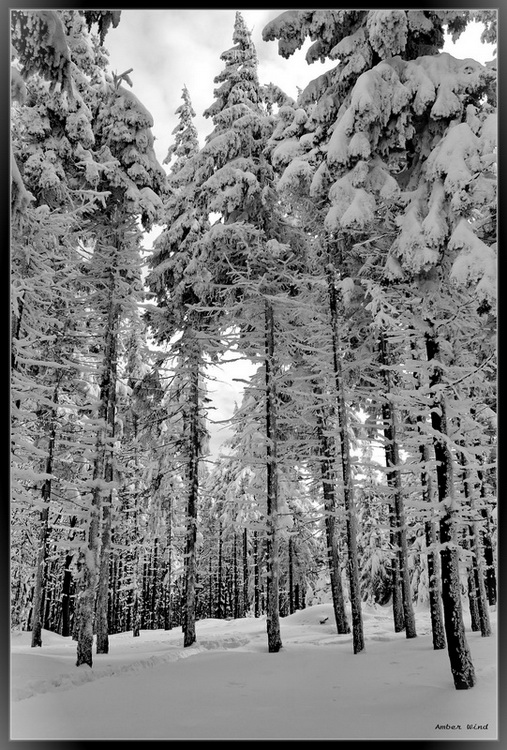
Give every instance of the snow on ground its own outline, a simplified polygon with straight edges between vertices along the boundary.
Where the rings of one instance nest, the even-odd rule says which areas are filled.
[[[94,656],[93,667],[76,666],[76,642],[43,630],[43,648],[30,648],[31,633],[14,631],[11,637],[11,740],[38,739],[425,739],[470,740],[497,739],[497,648],[495,607],[491,613],[493,634],[489,639],[470,631],[468,613],[464,615],[468,640],[477,677],[476,687],[462,692],[454,689],[447,650],[433,651],[429,615],[425,609],[416,610],[418,638],[407,640],[404,633],[394,633],[390,607],[363,607],[365,650],[354,656],[351,635],[337,635],[331,604],[320,604],[281,619],[282,650],[276,654],[268,654],[265,617],[228,620],[209,619],[196,622],[197,643],[184,649],[181,629],[144,631],[135,639],[130,632],[110,636],[110,654]]]

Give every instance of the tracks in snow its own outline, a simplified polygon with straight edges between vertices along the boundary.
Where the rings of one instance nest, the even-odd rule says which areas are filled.
[[[40,694],[64,690],[86,684],[105,677],[110,677],[121,674],[136,673],[142,670],[152,668],[212,650],[221,651],[244,647],[249,643],[250,639],[243,636],[231,634],[223,637],[198,639],[192,646],[185,648],[167,645],[167,651],[161,651],[157,654],[124,663],[114,661],[114,654],[100,655],[94,654],[94,664],[92,668],[85,665],[78,667],[74,666],[66,671],[47,679],[32,680],[20,688],[13,687],[11,696],[13,701],[25,700]],[[15,671],[15,654],[13,654],[13,671]]]

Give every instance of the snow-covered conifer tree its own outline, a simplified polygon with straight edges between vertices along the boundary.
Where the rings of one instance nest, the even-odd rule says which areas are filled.
[[[216,78],[215,102],[204,113],[213,120],[214,128],[202,149],[179,169],[175,177],[179,184],[190,186],[192,199],[188,200],[188,189],[170,199],[176,204],[181,199],[185,203],[176,213],[167,231],[173,236],[184,240],[188,259],[183,273],[179,270],[176,279],[177,294],[185,294],[188,303],[209,322],[215,319],[215,330],[219,332],[237,325],[233,315],[224,316],[223,312],[246,293],[256,295],[261,304],[257,314],[261,314],[265,326],[264,359],[273,363],[273,330],[269,296],[273,293],[270,285],[260,283],[274,245],[279,248],[283,233],[282,223],[268,205],[271,194],[271,171],[263,153],[267,138],[273,126],[272,117],[263,109],[257,73],[257,55],[241,14],[237,12],[233,35],[234,47],[222,53],[225,68]],[[268,578],[273,589],[268,620],[269,650],[278,651],[281,645],[278,616],[276,533],[276,457],[270,447],[271,455],[266,457],[270,475],[269,492],[272,503],[272,519],[274,526],[271,532],[273,570],[269,571]],[[273,398],[268,398],[270,412],[265,427],[273,431]],[[273,395],[273,369],[267,372],[266,392]],[[164,257],[159,254],[156,272],[163,279]],[[169,275],[175,260],[182,260],[181,255],[165,261]],[[212,214],[220,216],[212,226],[205,226]],[[270,436],[271,442],[277,437],[274,432]],[[250,279],[256,280],[252,289]],[[209,339],[211,327],[206,331]]]
[[[181,384],[181,392],[177,401],[182,417],[182,434],[187,502],[187,538],[184,559],[185,567],[184,646],[188,647],[195,641],[196,593],[196,550],[200,463],[205,447],[203,423],[203,397],[204,354],[214,356],[213,347],[206,334],[213,330],[210,325],[214,317],[198,309],[206,300],[206,279],[196,255],[196,243],[209,224],[208,217],[194,201],[194,186],[187,176],[186,167],[198,150],[198,137],[193,121],[194,114],[188,90],[184,87],[182,97],[184,103],[175,111],[179,116],[178,124],[174,130],[175,142],[170,146],[165,162],[170,163],[174,157],[169,178],[169,192],[165,204],[164,220],[167,226],[155,242],[154,252],[150,260],[151,271],[146,281],[157,302],[157,307],[148,311],[148,319],[157,341],[170,344],[171,354],[177,360],[176,377]]]
[[[76,81],[77,66],[72,57],[73,49],[87,45],[87,33],[81,30],[82,14],[69,12],[75,27],[71,38],[64,15],[56,11],[14,11],[12,15],[13,83],[12,141],[13,155],[12,226],[13,352],[12,367],[17,427],[28,417],[27,409],[33,408],[46,416],[39,423],[47,441],[46,474],[43,485],[44,509],[36,577],[33,628],[34,645],[40,645],[39,603],[43,595],[45,548],[42,538],[51,501],[51,484],[67,472],[58,459],[68,451],[70,442],[61,443],[62,432],[69,430],[77,415],[76,399],[72,395],[79,367],[76,361],[87,316],[82,294],[88,285],[81,272],[82,256],[78,246],[86,235],[84,217],[103,197],[88,174],[79,165],[82,150],[92,145],[91,112]],[[20,461],[24,452],[14,434],[13,476],[23,472]],[[72,428],[75,451],[79,450],[76,430]],[[40,362],[36,368],[31,363],[36,359]]]
[[[104,105],[99,111],[94,124],[96,146],[109,161],[98,183],[110,190],[102,211],[95,213],[90,221],[94,234],[94,241],[90,275],[95,280],[96,292],[91,303],[104,322],[102,370],[99,379],[100,389],[99,424],[92,496],[92,514],[90,526],[88,558],[102,558],[101,567],[104,577],[109,569],[112,484],[114,480],[114,438],[115,434],[118,346],[120,321],[141,298],[140,267],[140,234],[137,224],[139,220],[147,230],[151,227],[162,205],[160,196],[165,186],[165,175],[153,152],[152,117],[137,98],[116,79],[104,83],[102,94]],[[100,581],[96,613],[98,653],[108,653],[107,625],[107,587]],[[89,607],[94,603],[95,581],[92,575],[81,594],[89,606],[81,608],[82,631],[91,629]],[[88,663],[89,653],[81,654],[78,640],[78,663]],[[98,539],[99,528],[102,528],[100,543]]]

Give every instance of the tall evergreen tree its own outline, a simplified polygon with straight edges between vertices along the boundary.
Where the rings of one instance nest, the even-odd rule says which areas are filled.
[[[198,150],[197,132],[192,121],[194,115],[188,90],[184,87],[182,105],[175,111],[179,116],[178,124],[174,130],[175,140],[169,150],[165,161],[170,163],[175,155],[169,180],[169,194],[165,207],[166,228],[157,239],[154,252],[150,260],[151,269],[147,282],[158,303],[157,308],[148,312],[148,319],[158,342],[176,341],[172,347],[181,376],[185,382],[180,403],[183,409],[183,427],[186,461],[187,507],[187,536],[185,556],[185,570],[184,647],[190,646],[195,640],[196,596],[196,543],[199,488],[199,466],[203,453],[203,405],[204,399],[201,381],[204,371],[204,356],[211,353],[204,343],[204,331],[210,331],[209,315],[199,311],[198,305],[206,300],[206,286],[202,292],[201,269],[194,256],[196,243],[209,223],[207,214],[194,204],[192,193],[193,187],[186,174],[185,167]]]

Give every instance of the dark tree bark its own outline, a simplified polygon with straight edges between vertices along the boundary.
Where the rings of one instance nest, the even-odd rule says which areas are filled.
[[[326,434],[324,420],[320,410],[317,416],[317,431],[320,448],[320,461],[322,488],[324,501],[325,524],[328,566],[330,575],[331,590],[336,627],[339,634],[345,634],[350,632],[350,627],[347,620],[341,576],[341,568],[336,527],[336,518],[337,508],[334,466],[335,466],[334,445],[331,437]]]
[[[72,580],[71,565],[74,558],[74,553],[68,552],[65,558],[64,573],[62,587],[62,622],[61,633],[63,637],[67,637],[71,635],[71,610]],[[71,516],[69,525],[72,530],[75,526],[78,519],[74,516]],[[71,541],[74,537],[74,532],[70,531],[70,537]]]
[[[167,504],[166,516],[167,534],[166,567],[166,573],[164,581],[165,620],[164,627],[167,630],[171,630],[173,626],[172,599],[172,588],[171,584],[172,576],[172,504],[170,499]]]
[[[253,549],[254,571],[254,615],[257,619],[260,615],[260,571],[259,548],[258,533],[255,529],[253,533]]]
[[[430,613],[432,628],[432,638],[434,650],[439,650],[446,647],[444,623],[441,602],[440,573],[440,565],[439,556],[433,551],[436,547],[437,539],[435,525],[431,516],[425,521],[425,531],[426,545],[428,550],[427,559],[429,590]],[[431,475],[427,469],[429,458],[429,447],[421,442],[420,451],[423,467],[421,474],[422,497],[431,512],[433,504],[433,495]]]
[[[405,624],[401,583],[400,561],[400,557],[398,553],[399,543],[394,505],[391,501],[389,509],[390,529],[391,565],[391,590],[393,614],[394,628],[395,632],[402,632],[405,628]]]
[[[237,546],[237,535],[234,530],[233,543],[233,557],[234,597],[234,605],[233,609],[234,613],[234,618],[237,619],[239,618],[239,604],[240,600],[239,579],[239,560]]]
[[[348,418],[344,390],[343,375],[339,351],[338,314],[337,295],[334,280],[334,266],[329,268],[328,286],[329,304],[331,323],[334,374],[338,413],[345,508],[348,555],[348,572],[352,620],[353,648],[354,655],[365,649],[362,616],[360,583],[358,565],[357,526],[357,516],[355,508],[352,478],[348,429]]]
[[[82,550],[80,554],[80,585],[77,627],[77,655],[76,666],[87,665],[93,667],[93,657],[92,652],[95,603],[95,597],[97,578],[99,531],[99,521],[97,504],[93,502],[89,517],[88,542],[86,553]]]
[[[51,478],[47,477],[44,482],[41,493],[43,505],[40,515],[40,521],[35,580],[32,609],[32,628],[31,647],[42,647],[42,628],[43,616],[42,612],[46,579],[46,564],[48,539],[49,505],[51,497]],[[55,407],[51,407],[48,441],[48,450],[45,467],[46,474],[50,475],[53,470],[53,463],[56,434],[56,412]],[[56,404],[58,400],[58,385],[53,392],[53,403]]]
[[[199,484],[198,467],[200,450],[199,427],[199,369],[200,353],[196,344],[192,341],[194,348],[189,376],[189,455],[187,469],[188,492],[187,497],[187,529],[185,559],[185,605],[183,629],[184,637],[184,647],[190,647],[196,640],[195,624],[196,614],[196,549],[197,527],[197,508]]]
[[[115,299],[116,290],[115,269],[111,271],[107,327],[105,333],[105,359],[100,394],[101,403],[100,416],[105,422],[104,467],[103,475],[105,483],[112,484],[114,477],[113,443],[115,432],[116,408],[117,362],[119,306]],[[112,496],[111,490],[101,498],[102,526],[98,578],[96,598],[96,653],[101,654],[107,654],[109,650],[108,616],[109,584],[109,568],[111,549]]]
[[[109,626],[108,617],[110,557],[111,547],[111,510],[110,506],[111,498],[109,494],[108,502],[102,504],[102,531],[98,581],[97,586],[96,611],[96,654],[107,654],[109,650]]]
[[[99,430],[93,476],[94,485],[89,516],[87,544],[86,551],[81,550],[80,561],[79,617],[77,632],[77,656],[76,667],[85,664],[91,667],[93,666],[92,652],[98,572],[100,548],[100,517],[102,501],[104,470],[106,458],[105,437],[105,426]]]
[[[485,528],[483,532],[483,537],[484,553],[486,568],[486,588],[489,605],[492,606],[497,603],[497,590],[494,555],[493,550],[493,546],[489,529],[489,516],[487,506],[481,509],[481,514],[484,519],[485,524]],[[483,471],[481,468],[478,472],[478,476],[480,483],[480,497],[484,500],[486,496],[484,477]]]
[[[216,606],[216,615],[217,619],[221,619],[224,615],[223,604],[223,546],[222,523],[220,519],[219,523],[218,538],[218,572],[217,583]]]
[[[420,478],[423,501],[428,509],[424,527],[427,552],[427,561],[429,592],[430,615],[432,628],[432,639],[434,651],[444,649],[446,645],[442,605],[440,579],[441,575],[440,564],[440,556],[437,550],[437,532],[435,515],[437,503],[436,504],[432,475],[428,468],[430,464],[430,449],[424,431],[425,417],[421,414],[416,417],[416,421],[419,438],[419,453],[421,461],[421,469]],[[416,389],[421,389],[421,380],[419,375],[414,373]],[[411,349],[415,352],[416,346],[414,338],[411,338]]]
[[[460,453],[459,458],[463,471],[463,481],[465,498],[469,501],[472,520],[468,528],[469,538],[469,546],[472,556],[471,562],[472,590],[475,592],[481,635],[488,638],[491,634],[491,628],[488,609],[485,581],[482,546],[480,540],[480,532],[478,526],[478,520],[475,516],[477,512],[471,475],[467,463],[466,457],[464,453]]]
[[[396,431],[396,416],[394,406],[387,395],[382,405],[384,428],[386,464],[388,469],[387,476],[387,482],[392,492],[395,527],[394,528],[394,538],[396,542],[396,551],[399,561],[399,571],[401,583],[403,614],[404,625],[407,638],[414,638],[417,634],[412,601],[410,581],[408,566],[408,551],[404,504],[399,466],[399,449]],[[380,361],[384,371],[384,383],[387,394],[391,394],[390,359],[385,333],[380,334]],[[393,590],[393,598],[396,592],[396,586]]]
[[[142,548],[145,540],[137,538],[137,542],[134,546],[132,557],[132,633],[133,637],[140,637],[141,623],[141,588],[140,584],[141,574],[140,576]],[[136,532],[136,537],[138,537],[138,513],[135,509],[133,522]]]
[[[70,568],[74,556],[68,553],[65,558],[64,572],[62,588],[62,621],[61,634],[64,638],[70,636],[71,632],[70,622],[71,622],[70,606],[72,586],[72,576]]]
[[[453,460],[447,441],[448,437],[446,403],[441,386],[442,378],[439,347],[434,331],[430,330],[426,334],[426,351],[431,370],[430,375],[430,387],[432,391],[433,403],[431,410],[431,422],[434,433],[434,446],[436,463],[438,495],[442,510],[440,521],[440,532],[443,610],[448,652],[455,689],[469,689],[475,685],[476,677],[464,628],[459,575],[454,487]]]
[[[282,646],[279,617],[279,545],[277,523],[278,525],[278,488],[277,463],[276,389],[274,376],[275,372],[275,337],[273,305],[266,298],[265,303],[265,375],[266,397],[266,437],[267,441],[266,456],[267,480],[267,529],[266,550],[267,574],[267,621],[268,651],[272,653],[279,651]]]
[[[248,556],[248,535],[246,527],[243,531],[243,616],[247,615],[249,608],[249,579]]]
[[[110,541],[110,519],[104,501],[106,494],[110,503],[111,490],[107,491],[103,485],[113,481],[113,445],[116,403],[118,325],[120,309],[116,296],[117,289],[118,259],[121,248],[116,231],[114,237],[114,247],[107,248],[113,252],[109,259],[107,295],[104,305],[105,328],[104,335],[104,356],[100,386],[100,398],[98,416],[101,423],[97,434],[96,451],[93,476],[94,484],[90,514],[87,554],[82,557],[83,568],[89,567],[89,571],[84,571],[82,581],[86,588],[82,588],[80,596],[80,624],[78,638],[78,654],[77,665],[86,663],[92,666],[91,654],[89,656],[90,636],[97,627],[97,653],[108,653],[108,625],[107,620]],[[102,550],[102,541],[105,541],[106,547]]]
[[[293,614],[295,610],[294,603],[294,540],[291,534],[288,541],[288,567],[289,589],[289,614]]]
[[[159,575],[161,568],[159,561],[160,560],[159,549],[159,539],[155,537],[153,551],[152,573],[151,577],[152,583],[152,589],[151,606],[153,617],[152,625],[153,629],[157,629],[159,626],[159,621],[161,612],[160,601],[160,594]]]
[[[214,616],[214,578],[212,570],[212,562],[211,547],[210,552],[208,564],[208,617],[211,618]]]
[[[469,606],[471,631],[476,632],[481,630],[479,611],[477,599],[477,588],[474,568],[471,559],[467,566],[467,586]],[[463,531],[463,538],[462,545],[465,550],[469,550],[470,546],[466,527]]]

